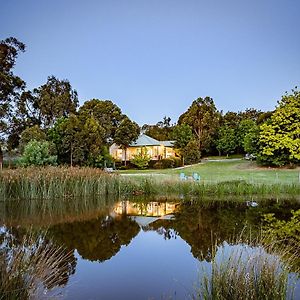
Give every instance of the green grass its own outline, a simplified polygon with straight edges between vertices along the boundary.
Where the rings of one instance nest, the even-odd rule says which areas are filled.
[[[134,174],[149,175],[163,174],[165,178],[178,178],[180,173],[183,172],[188,176],[192,176],[192,172],[197,172],[201,177],[201,181],[207,184],[231,181],[245,181],[251,184],[300,184],[299,177],[300,169],[286,169],[272,168],[258,167],[255,162],[240,160],[237,161],[225,160],[220,162],[206,161],[197,165],[192,166],[181,169],[148,170],[134,170],[118,171],[119,174],[126,174],[130,175]]]

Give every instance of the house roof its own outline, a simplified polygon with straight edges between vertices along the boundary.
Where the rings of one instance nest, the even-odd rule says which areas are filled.
[[[175,141],[160,141],[160,143],[166,147],[174,147],[174,145]]]
[[[136,141],[130,144],[131,147],[151,146],[158,146],[162,144],[161,142],[144,134],[141,134]]]

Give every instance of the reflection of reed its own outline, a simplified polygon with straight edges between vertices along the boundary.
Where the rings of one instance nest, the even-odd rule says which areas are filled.
[[[108,215],[110,208],[114,203],[114,199],[107,199],[104,197],[97,199],[90,199],[88,202],[81,198],[75,198],[70,201],[65,201],[61,199],[55,199],[50,201],[40,200],[35,200],[27,201],[21,200],[0,202],[0,225],[2,223],[8,226],[34,226],[47,227],[55,224],[79,221],[83,221],[96,218],[102,215]]]
[[[39,298],[46,295],[57,286],[64,285],[68,282],[69,275],[73,273],[75,269],[76,262],[72,252],[66,252],[62,247],[58,247],[51,242],[46,240],[45,236],[34,237],[34,235],[26,235],[19,242],[6,230],[2,235],[2,244],[0,250],[0,299],[20,299]]]

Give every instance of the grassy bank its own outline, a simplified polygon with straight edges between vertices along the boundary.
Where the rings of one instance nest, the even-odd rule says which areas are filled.
[[[144,195],[148,196],[167,195],[173,195],[179,197],[191,196],[200,197],[208,196],[241,195],[300,195],[300,184],[296,182],[294,183],[280,182],[275,183],[251,182],[241,179],[233,179],[226,181],[210,182],[203,180],[199,182],[189,181],[180,181],[178,176],[120,176],[117,174],[107,174],[98,169],[84,168],[45,167],[47,168],[24,168],[3,171],[0,176],[0,195],[1,199],[47,199],[62,198],[67,199],[76,197],[85,198],[108,196],[119,197],[134,195]]]
[[[242,180],[248,183],[253,184],[300,184],[299,178],[300,168],[293,169],[260,167],[254,162],[243,160],[237,160],[225,159],[220,161],[209,161],[203,160],[203,162],[199,164],[186,167],[182,169],[145,170],[132,170],[120,171],[119,173],[126,176],[135,175],[148,176],[152,175],[156,176],[160,175],[166,178],[172,179],[178,179],[180,173],[184,172],[187,176],[191,176],[194,171],[201,176],[201,181],[208,184],[230,181],[238,181]]]

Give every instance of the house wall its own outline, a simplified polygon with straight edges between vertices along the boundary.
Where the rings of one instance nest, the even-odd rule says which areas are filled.
[[[162,145],[158,146],[146,146],[147,152],[147,153],[151,158],[153,160],[158,160],[164,158],[174,157],[175,155],[174,149],[170,147],[166,147]],[[125,161],[125,152],[124,150],[119,148],[116,144],[114,144],[110,147],[109,152],[110,150],[110,155],[115,159]],[[140,153],[145,147],[128,147],[126,153],[126,158],[128,161],[134,158],[134,156]]]

